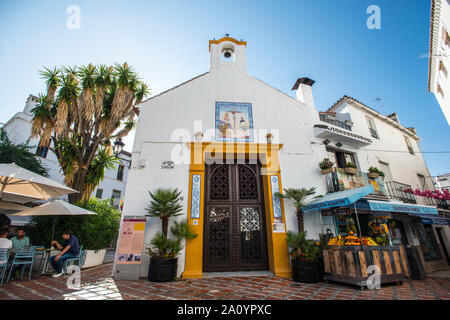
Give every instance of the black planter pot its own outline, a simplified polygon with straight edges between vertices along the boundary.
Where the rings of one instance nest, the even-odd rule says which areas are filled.
[[[148,276],[148,280],[152,282],[170,282],[174,280],[177,274],[177,258],[170,259],[158,258],[151,257],[150,260],[149,271]]]
[[[316,283],[321,281],[320,268],[320,262],[311,262],[295,260],[292,260],[292,277],[293,281],[297,282],[308,283]]]

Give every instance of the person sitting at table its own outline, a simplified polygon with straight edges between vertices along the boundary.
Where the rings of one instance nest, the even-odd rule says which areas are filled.
[[[0,249],[11,249],[12,247],[12,241],[8,239],[7,240],[8,230],[6,229],[0,229]],[[0,264],[5,263],[5,261],[0,261]]]
[[[15,236],[11,239],[12,243],[12,250],[17,251],[23,250],[30,246],[30,242],[29,238],[25,235],[25,231],[23,227],[22,229],[21,227],[17,229],[16,236]]]
[[[79,253],[79,242],[76,236],[74,236],[70,230],[65,230],[62,236],[65,241],[63,246],[57,242],[59,241],[53,240],[51,243],[52,246],[56,245],[56,246],[61,252],[57,256],[53,256],[49,258],[51,264],[56,273],[51,276],[54,277],[59,277],[63,275],[62,268],[64,261],[68,259],[75,258]]]
[[[30,242],[29,238],[25,235],[25,231],[23,227],[19,227],[16,232],[16,236],[15,236],[10,239],[12,242],[12,251],[18,251],[21,251],[26,249],[30,246]],[[19,275],[19,271],[23,270],[25,267],[25,265],[20,266],[22,267],[16,266],[13,270],[14,275],[17,279]],[[14,254],[14,252],[13,252],[12,253],[11,258]]]

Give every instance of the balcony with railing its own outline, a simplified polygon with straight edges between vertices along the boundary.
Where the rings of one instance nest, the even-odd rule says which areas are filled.
[[[345,169],[339,168],[333,168],[334,171],[329,173],[325,174],[325,177],[327,185],[327,190],[329,193],[342,191],[357,188],[359,188],[371,185],[374,187],[374,192],[369,196],[386,199],[386,193],[383,181],[383,177],[380,176],[376,178],[369,178],[368,173],[358,172],[353,174],[345,172]]]
[[[349,131],[352,131],[352,126],[348,123],[331,118],[326,114],[319,114],[319,117],[322,122],[325,122],[341,128],[345,129]]]
[[[391,199],[399,200],[405,203],[418,204],[433,206],[437,207],[439,209],[450,210],[450,201],[431,198],[427,197],[413,195],[415,193],[405,192],[405,190],[412,189],[412,186],[394,181],[388,181],[384,183],[388,198]]]
[[[357,133],[353,132],[352,127],[351,121],[343,121],[337,120],[329,114],[325,113],[319,113],[319,118],[321,122],[313,126],[316,137],[323,139],[327,139],[335,141],[352,146],[358,148],[372,144],[372,140]]]

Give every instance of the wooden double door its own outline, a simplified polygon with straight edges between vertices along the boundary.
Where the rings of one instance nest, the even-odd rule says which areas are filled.
[[[264,196],[260,171],[260,164],[218,164],[206,165],[206,185],[204,230],[203,271],[268,270],[268,264],[264,202]]]

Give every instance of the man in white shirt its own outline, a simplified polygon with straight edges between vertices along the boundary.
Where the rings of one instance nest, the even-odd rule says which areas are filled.
[[[11,249],[12,247],[12,241],[8,239],[7,240],[8,230],[6,229],[0,229],[0,249]],[[6,261],[2,260],[4,261],[0,261],[0,264],[2,264],[6,262]]]

